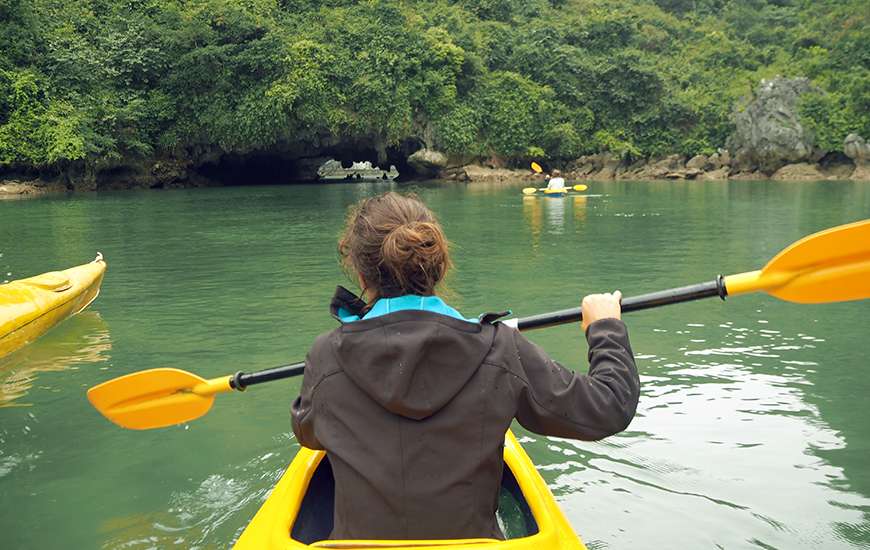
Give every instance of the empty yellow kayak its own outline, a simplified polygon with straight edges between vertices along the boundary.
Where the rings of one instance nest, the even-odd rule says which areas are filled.
[[[83,310],[98,296],[106,267],[102,255],[98,254],[95,260],[89,263],[61,271],[50,272],[0,285],[0,358],[31,342],[63,320]]]
[[[544,481],[525,452],[510,430],[506,434],[504,454],[505,467],[499,499],[499,520],[507,540],[481,539],[401,541],[397,540],[326,540],[332,528],[334,480],[325,452],[301,448],[267,499],[234,546],[236,550],[327,548],[340,549],[390,548],[394,550],[445,549],[498,550],[585,550],[585,546],[571,528]]]

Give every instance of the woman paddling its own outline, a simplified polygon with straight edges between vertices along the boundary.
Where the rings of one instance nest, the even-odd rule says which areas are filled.
[[[561,177],[561,173],[558,169],[554,169],[551,176],[548,179],[548,183],[547,190],[555,190],[557,191],[565,189],[565,181],[563,177]]]
[[[527,429],[541,434],[594,441],[624,430],[634,416],[639,394],[639,380],[625,326],[620,319],[619,292],[583,298],[583,326],[589,347],[590,373],[581,376],[562,367],[516,330],[496,320],[503,314],[488,314],[469,321],[435,294],[450,266],[447,241],[435,216],[418,198],[390,193],[361,201],[351,211],[338,247],[344,266],[359,279],[365,302],[340,286],[330,308],[342,326],[318,337],[309,353],[301,393],[292,406],[293,428],[299,442],[306,447],[326,450],[335,477],[334,539],[403,539],[504,538],[495,519],[503,464],[504,435],[514,417]]]

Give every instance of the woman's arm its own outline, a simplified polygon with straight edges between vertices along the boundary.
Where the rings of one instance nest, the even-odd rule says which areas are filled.
[[[640,382],[625,324],[619,318],[618,295],[595,295],[584,300],[584,325],[589,348],[588,357],[590,366],[587,374],[576,374],[554,361],[539,347],[516,332],[515,340],[518,354],[524,373],[524,386],[520,391],[516,419],[527,429],[542,434],[586,440],[597,440],[622,431],[628,426],[635,414],[640,392]]]

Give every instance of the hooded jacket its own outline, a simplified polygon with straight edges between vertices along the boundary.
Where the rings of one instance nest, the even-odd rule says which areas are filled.
[[[335,503],[332,539],[390,539],[503,538],[495,517],[503,464],[503,438],[514,417],[527,429],[539,434],[595,441],[624,430],[633,418],[639,398],[639,380],[625,325],[618,319],[602,319],[591,324],[587,330],[589,374],[576,374],[557,363],[513,328],[484,315],[480,322],[464,320],[449,307],[441,312],[406,309],[343,323],[340,327],[317,338],[308,355],[301,394],[292,405],[293,430],[302,446],[326,450],[335,476]],[[351,301],[348,307],[357,308],[363,303]]]

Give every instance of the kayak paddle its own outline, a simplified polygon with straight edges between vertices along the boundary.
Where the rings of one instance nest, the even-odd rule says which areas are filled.
[[[761,291],[783,300],[799,303],[823,303],[870,299],[870,219],[824,230],[797,241],[779,253],[760,270],[719,277],[711,281],[622,299],[622,311],[628,312],[712,297],[724,297]],[[206,414],[211,407],[216,394],[244,389],[248,386],[299,375],[305,370],[302,362],[249,373],[240,372],[207,380],[182,370],[170,368],[152,369],[126,375],[100,384],[88,390],[88,397],[93,406],[108,419],[122,427],[133,429],[152,429],[188,422]],[[504,321],[521,331],[581,321],[582,311],[580,307]]]

